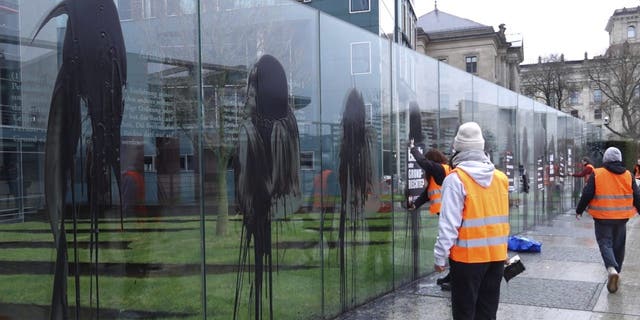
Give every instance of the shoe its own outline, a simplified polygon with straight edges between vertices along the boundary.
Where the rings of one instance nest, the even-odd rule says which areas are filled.
[[[611,293],[615,293],[618,289],[619,274],[618,273],[613,267],[607,267],[608,273],[607,290]]]
[[[451,283],[449,282],[443,282],[440,286],[442,291],[451,291]]]
[[[451,282],[451,278],[450,274],[447,274],[445,277],[439,278],[436,280],[436,284],[438,285],[442,285],[444,283],[449,283]]]

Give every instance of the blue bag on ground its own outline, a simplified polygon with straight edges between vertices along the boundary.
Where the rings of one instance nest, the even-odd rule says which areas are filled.
[[[537,241],[520,236],[514,236],[509,236],[508,245],[508,249],[512,251],[521,252],[541,252],[541,243]]]

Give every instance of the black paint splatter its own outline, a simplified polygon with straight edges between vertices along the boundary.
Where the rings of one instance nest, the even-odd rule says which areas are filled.
[[[280,62],[270,55],[263,55],[249,73],[245,109],[247,116],[241,125],[235,167],[236,199],[243,215],[243,225],[239,263],[241,267],[237,277],[234,310],[234,319],[238,318],[238,311],[243,283],[243,274],[248,271],[248,256],[251,240],[253,239],[254,266],[253,295],[255,319],[262,319],[263,313],[262,296],[265,271],[267,276],[266,290],[269,301],[269,319],[273,319],[272,273],[273,269],[271,222],[279,204],[284,204],[292,197],[300,196],[298,172],[299,168],[299,134],[296,120],[288,102],[289,98],[285,72]]]
[[[363,218],[364,206],[369,194],[373,193],[374,165],[372,154],[373,150],[373,142],[372,135],[365,121],[366,115],[364,102],[361,94],[355,89],[351,89],[348,94],[342,119],[343,136],[339,156],[339,181],[341,192],[341,205],[339,231],[340,294],[341,304],[343,310],[347,309],[347,282],[345,242],[347,214],[352,222],[352,241],[355,243],[356,221]],[[351,289],[355,291],[355,276],[351,280]],[[352,266],[355,266],[355,261],[353,261]]]
[[[415,102],[411,102],[409,105],[409,138],[414,140],[414,144],[419,144],[424,142],[425,138],[422,129],[422,122],[420,110],[419,105]]]
[[[64,227],[64,201],[68,184],[73,185],[73,162],[81,132],[81,100],[87,105],[92,127],[91,152],[87,181],[89,193],[92,236],[90,242],[98,243],[98,218],[107,204],[104,195],[110,192],[109,188],[112,171],[119,185],[120,167],[119,161],[120,129],[124,105],[122,92],[126,82],[126,52],[117,10],[112,0],[64,0],[51,10],[39,26],[35,36],[52,19],[65,13],[68,17],[62,51],[62,63],[54,87],[50,109],[45,147],[45,200],[57,251],[50,319],[65,319],[69,317],[67,309],[67,244]],[[76,319],[80,309],[79,280],[76,276]],[[95,276],[96,309],[99,313],[98,275],[96,271]],[[98,265],[98,246],[91,246],[91,258]],[[76,211],[74,207],[74,231],[76,230]],[[72,196],[75,208],[75,196],[72,189]],[[74,251],[76,237],[74,233]]]

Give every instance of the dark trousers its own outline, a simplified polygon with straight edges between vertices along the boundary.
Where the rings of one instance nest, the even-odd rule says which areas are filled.
[[[595,219],[594,217],[595,235],[605,267],[614,267],[619,273],[621,270],[625,254],[626,232],[626,224],[629,219]]]
[[[496,319],[496,315],[499,302],[501,280],[504,272],[504,261],[484,263],[463,263],[450,260],[450,272],[452,275],[451,283],[452,293],[452,315],[454,320],[475,320]]]

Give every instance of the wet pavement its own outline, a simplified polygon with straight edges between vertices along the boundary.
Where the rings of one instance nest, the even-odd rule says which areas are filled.
[[[557,217],[548,223],[520,235],[540,241],[542,245],[542,253],[519,253],[526,268],[524,272],[507,283],[503,279],[499,309],[497,318],[525,320],[534,319],[607,320],[640,320],[640,218],[636,217],[630,220],[627,226],[627,236],[626,255],[620,278],[618,293],[610,294],[606,288],[607,273],[602,263],[593,230],[593,221],[587,213],[579,220],[575,220],[575,215],[568,213]],[[442,291],[435,284],[436,278],[443,276],[433,273],[393,292],[385,295],[339,317],[335,320],[393,319],[412,320],[434,320],[451,319],[450,304],[450,293]],[[516,254],[510,251],[510,256]]]

